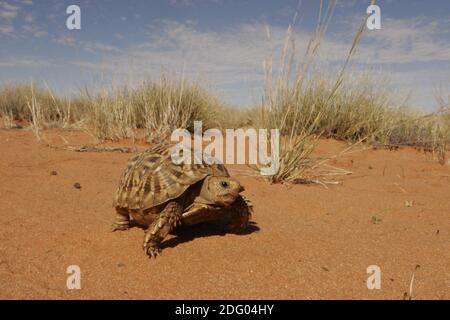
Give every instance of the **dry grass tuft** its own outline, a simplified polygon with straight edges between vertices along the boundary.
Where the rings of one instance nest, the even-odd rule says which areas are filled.
[[[333,13],[335,6],[335,1],[331,1],[323,13],[323,2],[322,0],[316,29],[309,41],[303,60],[294,71],[296,52],[295,48],[294,29],[297,18],[297,13],[294,17],[293,22],[287,29],[285,40],[278,71],[278,75],[274,78],[273,59],[273,54],[265,62],[266,72],[263,102],[261,108],[261,125],[267,128],[278,128],[283,137],[280,146],[280,169],[278,173],[270,178],[270,182],[282,182],[303,183],[316,182],[320,181],[320,177],[311,177],[311,170],[316,167],[319,160],[311,157],[317,139],[322,133],[326,109],[331,109],[331,105],[337,100],[339,87],[341,84],[348,58],[336,81],[330,86],[328,91],[324,90],[328,83],[321,79],[310,75],[310,70],[316,56]],[[349,53],[349,58],[352,54],[357,42],[356,39]],[[359,38],[364,29],[362,28],[354,39]],[[270,30],[266,29],[270,41]]]
[[[279,128],[283,137],[280,147],[280,170],[277,175],[270,178],[270,182],[286,182],[303,183],[327,181],[327,177],[333,176],[339,173],[348,174],[339,170],[323,171],[315,175],[311,172],[317,171],[319,163],[323,163],[322,159],[314,159],[311,155],[318,137],[329,137],[357,144],[363,142],[375,144],[418,147],[433,152],[441,163],[445,163],[445,156],[450,135],[449,122],[441,113],[424,114],[407,107],[393,107],[392,90],[389,86],[389,79],[385,77],[374,78],[369,72],[365,74],[355,74],[349,71],[349,63],[365,31],[367,17],[363,20],[351,46],[342,68],[334,75],[320,71],[315,60],[334,9],[335,2],[331,1],[325,10],[322,1],[316,30],[309,42],[302,61],[297,62],[293,31],[297,16],[287,30],[277,76],[274,76],[273,53],[265,63],[266,71],[263,102],[260,108],[259,125],[266,128]],[[270,40],[270,29],[267,36]]]
[[[100,90],[94,94],[87,89],[71,99],[67,98],[56,97],[48,87],[42,88],[32,83],[28,85],[22,84],[8,85],[0,89],[0,116],[5,127],[11,127],[13,122],[27,122],[38,138],[42,129],[58,127],[63,128],[75,127],[89,130],[98,140],[115,140],[125,138],[135,138],[140,129],[144,134],[144,138],[149,141],[167,136],[176,128],[182,128],[193,129],[193,120],[202,120],[204,129],[218,125],[218,119],[226,120],[232,111],[197,83],[164,75],[157,81],[145,81],[136,88],[125,86]],[[236,111],[235,116],[240,112]]]

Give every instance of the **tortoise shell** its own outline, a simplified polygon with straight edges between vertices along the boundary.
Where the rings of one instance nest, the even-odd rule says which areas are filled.
[[[171,156],[173,144],[164,146],[157,146],[151,149],[145,151],[135,156],[130,159],[126,168],[121,177],[118,189],[113,204],[116,207],[126,208],[132,210],[146,210],[154,207],[179,197],[191,186],[204,179],[209,175],[229,177],[229,173],[223,164],[207,164],[202,160],[201,153],[192,152],[193,159],[192,164],[175,164],[172,160]]]

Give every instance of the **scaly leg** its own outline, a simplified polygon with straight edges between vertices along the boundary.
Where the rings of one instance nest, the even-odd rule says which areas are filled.
[[[151,224],[147,230],[144,238],[144,242],[143,246],[144,250],[149,257],[155,257],[161,253],[160,245],[163,240],[169,233],[172,229],[181,224],[181,217],[183,209],[182,206],[175,202],[169,202],[166,206],[157,219]]]
[[[247,227],[253,211],[253,206],[249,200],[241,196],[236,199],[236,201],[229,207],[224,209],[227,213],[226,218],[222,221],[223,225],[223,229],[227,232],[234,233],[239,233],[245,230]]]
[[[130,218],[128,210],[123,208],[116,207],[116,216],[115,221],[112,226],[112,231],[121,231],[126,230],[129,228],[130,222]]]

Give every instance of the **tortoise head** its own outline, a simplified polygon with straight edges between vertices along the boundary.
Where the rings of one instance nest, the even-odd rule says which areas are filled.
[[[238,197],[240,192],[244,192],[244,188],[238,181],[229,177],[207,176],[204,181],[198,198],[199,202],[217,206],[227,206],[232,204]]]

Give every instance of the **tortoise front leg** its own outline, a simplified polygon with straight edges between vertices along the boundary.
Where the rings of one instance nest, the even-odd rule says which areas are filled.
[[[115,221],[112,226],[112,231],[120,231],[127,230],[129,227],[130,222],[130,218],[128,210],[123,208],[116,207],[116,216]]]
[[[169,233],[172,229],[181,224],[181,218],[183,207],[179,204],[175,202],[169,202],[166,206],[155,221],[150,225],[145,234],[143,247],[146,254],[151,257],[155,257],[161,253],[160,245],[163,240]]]
[[[251,202],[243,196],[239,196],[233,204],[229,207],[224,209],[226,212],[223,219],[220,219],[219,223],[221,223],[224,231],[232,233],[240,233],[244,231],[247,227],[251,218],[253,210],[253,206]]]

